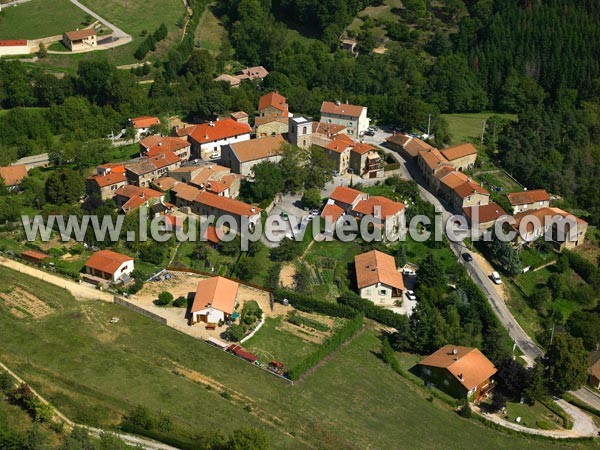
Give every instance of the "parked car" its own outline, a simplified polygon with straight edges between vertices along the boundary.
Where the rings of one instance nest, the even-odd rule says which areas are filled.
[[[414,301],[418,300],[417,299],[415,294],[413,290],[407,290],[406,292],[406,296],[409,300]]]
[[[416,276],[416,272],[412,269],[408,268],[404,268],[403,270],[403,274],[409,276]]]
[[[502,284],[502,281],[498,272],[494,271],[491,275],[492,281],[496,284]]]
[[[467,262],[469,262],[473,261],[473,258],[471,254],[467,252],[466,252],[462,254],[463,259]]]
[[[319,215],[319,211],[318,209],[314,209],[310,211],[311,216],[317,216]]]
[[[369,136],[374,136],[375,134],[375,132],[371,130],[368,130],[364,132],[364,135]]]

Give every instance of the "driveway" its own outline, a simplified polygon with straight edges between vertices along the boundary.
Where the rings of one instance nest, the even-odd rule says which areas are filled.
[[[570,394],[582,401],[595,408],[600,411],[600,394],[585,386],[580,389],[576,391],[570,391]]]

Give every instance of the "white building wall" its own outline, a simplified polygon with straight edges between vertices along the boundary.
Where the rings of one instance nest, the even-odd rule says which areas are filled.
[[[372,302],[377,305],[393,305],[392,294],[393,291],[391,287],[386,285],[382,283],[378,283],[373,285],[365,287],[360,290],[360,294],[361,298],[368,300]]]
[[[215,141],[208,142],[200,145],[199,150],[199,156],[203,159],[210,159],[213,153],[219,153],[216,157],[221,158],[221,147],[225,145],[234,144],[240,142],[246,141],[250,139],[250,133],[244,134],[219,140]],[[194,150],[197,151],[199,147],[195,146]]]
[[[24,46],[0,46],[0,57],[4,56],[23,55],[31,53],[31,47],[28,40],[28,45]]]
[[[134,269],[134,261],[132,260],[130,261],[124,262],[115,272],[113,275],[113,282],[115,282],[123,275],[125,274],[129,276]]]

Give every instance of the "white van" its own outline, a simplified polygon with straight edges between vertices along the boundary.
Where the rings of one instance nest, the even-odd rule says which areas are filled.
[[[498,272],[494,271],[491,276],[492,280],[495,284],[502,284],[502,281]]]

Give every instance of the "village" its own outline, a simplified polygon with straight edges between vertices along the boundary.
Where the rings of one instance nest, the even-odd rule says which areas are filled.
[[[113,201],[120,214],[131,215],[144,208],[150,218],[163,217],[166,232],[185,228],[191,215],[201,221],[208,216],[232,216],[240,227],[243,219],[255,225],[271,213],[284,217],[295,214],[304,228],[315,217],[335,223],[349,218],[373,217],[377,227],[386,224],[397,231],[406,226],[406,213],[415,205],[410,196],[390,198],[362,191],[360,186],[381,186],[391,176],[406,184],[411,176],[386,160],[411,164],[423,187],[440,201],[448,212],[461,215],[481,233],[493,228],[496,221],[509,215],[492,197],[491,192],[469,175],[477,163],[478,151],[472,143],[464,143],[439,150],[415,135],[387,132],[371,126],[366,107],[339,102],[323,101],[320,121],[291,114],[285,97],[273,91],[262,96],[251,128],[248,113],[241,111],[200,124],[176,122],[169,135],[160,134],[161,118],[148,116],[130,118],[131,139],[139,144],[139,156],[128,161],[103,163],[86,180],[86,196],[104,202]],[[156,269],[150,278],[137,281],[136,258],[107,248],[95,249],[85,262],[77,282],[114,293],[115,301],[195,338],[204,341],[287,380],[295,380],[304,354],[321,345],[349,324],[345,318],[333,318],[307,310],[284,294],[298,283],[298,267],[286,262],[279,275],[279,281],[270,287],[224,276],[223,268],[208,260],[208,247],[218,255],[222,243],[217,235],[230,232],[210,224],[201,238],[207,249],[194,254],[207,261],[193,267],[178,264]],[[362,253],[354,252],[349,283],[359,297],[394,314],[410,317],[420,301],[414,290],[420,279],[420,266],[384,246]],[[287,152],[300,152],[315,149],[326,157],[331,175],[316,204],[302,204],[303,198],[285,196],[278,192],[268,204],[250,204],[238,199],[242,183],[259,183],[253,169],[262,163],[279,163]],[[435,386],[453,397],[485,402],[493,387],[496,368],[478,348],[459,347],[449,343],[419,362],[417,373],[431,386]],[[518,251],[548,232],[545,217],[567,218],[568,212],[551,206],[551,197],[545,190],[535,189],[509,193],[507,198],[514,221],[514,230],[518,231],[521,220],[532,214],[539,218],[543,228],[527,228],[527,236],[518,235],[511,245]],[[50,164],[43,157],[0,169],[0,175],[7,187],[15,192],[31,168]],[[577,232],[553,240],[556,251],[575,248],[584,242],[587,224],[579,218]],[[18,255],[24,262],[53,271],[55,266],[48,251],[31,248]],[[486,273],[487,280],[500,298],[504,297],[500,276],[496,270]],[[266,76],[263,68],[250,68],[246,77]],[[465,265],[474,260],[470,253],[461,250],[460,257]],[[274,351],[272,339],[290,341]],[[529,365],[533,356],[524,354]]]

